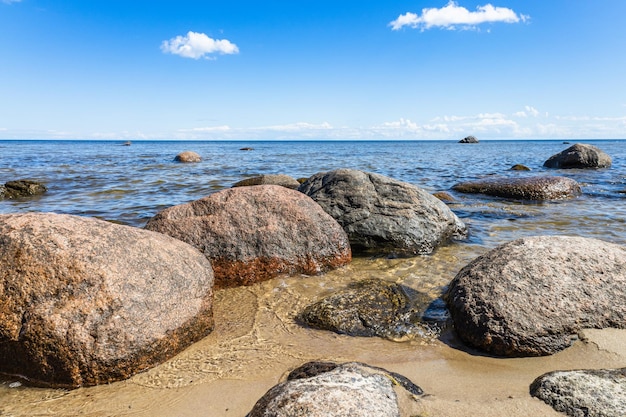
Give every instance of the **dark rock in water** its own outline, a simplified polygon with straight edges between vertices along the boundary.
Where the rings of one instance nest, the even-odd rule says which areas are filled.
[[[279,174],[266,174],[255,177],[245,179],[235,183],[232,187],[250,186],[257,185],[277,185],[292,189],[297,189],[301,184],[295,179],[287,175]]]
[[[563,151],[550,157],[544,164],[545,167],[552,168],[568,169],[577,168],[606,168],[611,166],[612,162],[611,157],[595,146],[584,144],[575,144]]]
[[[376,336],[392,339],[399,339],[409,337],[428,332],[424,324],[420,324],[420,317],[430,302],[429,298],[407,287],[393,283],[372,279],[353,283],[346,289],[323,299],[309,306],[298,316],[298,320],[312,327],[348,335],[369,337]]]
[[[251,147],[243,147],[238,150],[245,151],[251,151],[255,149]]]
[[[373,367],[360,363],[353,362],[344,364],[322,363],[311,363],[303,365],[301,370],[293,371],[297,376],[279,384],[270,389],[255,405],[247,417],[361,417],[381,416],[400,417],[399,396],[422,395],[422,390],[406,378],[398,374],[389,372],[381,368]],[[400,388],[410,387],[412,391],[405,391]]]
[[[525,200],[551,200],[571,198],[575,197],[581,194],[581,189],[578,183],[574,180],[569,178],[557,176],[534,176],[536,177],[514,178],[491,178],[461,183],[454,185],[452,189],[459,192],[468,193],[479,193],[498,197],[511,198]]]
[[[14,199],[15,198],[29,197],[44,194],[47,190],[45,185],[39,182],[30,180],[17,180],[15,181],[9,181],[5,183],[5,185],[0,187],[0,198]]]
[[[572,417],[586,416],[591,417],[605,417],[626,416],[626,368],[610,370],[586,370],[556,371],[545,374],[536,379],[530,386],[531,395],[540,399],[550,405],[557,411],[562,412]]]
[[[467,136],[459,141],[459,143],[479,143],[478,139],[476,137],[472,136]]]
[[[186,151],[179,153],[175,158],[175,162],[188,163],[192,163],[201,162],[202,160],[201,156],[195,152],[191,151]]]
[[[31,383],[62,387],[73,387],[103,384],[123,379],[167,360],[211,332],[213,325],[213,277],[210,263],[196,249],[173,238],[144,230],[83,217],[42,213],[0,215],[0,373],[25,377]]]
[[[461,239],[467,236],[467,229],[461,220],[441,201],[426,191],[416,186],[377,174],[347,169],[341,169],[324,173],[315,174],[298,189],[312,198],[328,213],[339,222],[348,234],[353,251],[382,253],[398,256],[412,256],[431,253],[436,247],[452,239]]]
[[[479,257],[463,268],[452,281],[444,298],[447,304],[458,335],[469,344],[491,353],[504,356],[531,356],[550,355],[568,347],[582,328],[626,328],[626,247],[589,238],[557,236],[543,236],[518,239],[500,246]]]
[[[532,170],[528,167],[522,164],[514,164],[510,169],[510,170],[519,171],[530,171]]]
[[[446,192],[442,191],[440,192],[433,193],[433,196],[444,202],[453,202],[457,200],[450,194]]]
[[[190,203],[171,207],[160,212],[146,224],[147,229],[164,233],[188,243],[202,251],[212,264],[217,288],[247,285],[266,280],[284,273],[294,274],[298,273],[315,274],[347,264],[352,259],[348,237],[339,224],[311,199],[300,192],[275,185],[259,185],[226,189]]]

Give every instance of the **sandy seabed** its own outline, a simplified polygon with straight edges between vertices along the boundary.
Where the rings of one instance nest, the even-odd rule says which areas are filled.
[[[283,379],[290,370],[310,360],[358,361],[397,372],[407,377],[424,390],[424,396],[400,398],[407,416],[455,417],[460,416],[563,416],[541,401],[530,396],[528,387],[536,377],[553,370],[593,368],[614,368],[626,366],[626,330],[584,330],[579,341],[566,350],[549,357],[504,359],[491,357],[463,348],[450,333],[440,339],[425,337],[399,343],[378,338],[357,338],[301,327],[294,320],[294,316],[311,302],[345,285],[347,281],[379,275],[391,281],[418,282],[435,292],[440,290],[441,274],[446,275],[467,259],[458,259],[444,270],[430,270],[418,259],[414,261],[354,261],[352,265],[319,277],[282,277],[252,286],[216,291],[214,308],[216,328],[209,336],[163,364],[124,381],[101,386],[71,390],[59,390],[16,387],[15,381],[7,380],[0,386],[0,416],[213,416],[245,416],[264,393]]]

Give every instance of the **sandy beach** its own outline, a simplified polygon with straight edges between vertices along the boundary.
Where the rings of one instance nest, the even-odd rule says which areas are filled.
[[[471,352],[456,341],[452,333],[446,332],[441,338],[425,337],[402,342],[373,338],[352,337],[300,327],[293,316],[312,300],[341,286],[358,274],[367,275],[381,269],[381,263],[389,263],[387,279],[394,279],[394,275],[412,276],[427,265],[444,265],[443,275],[449,275],[455,265],[433,262],[455,251],[443,249],[437,256],[394,261],[357,259],[348,267],[317,277],[282,277],[252,286],[217,291],[215,298],[216,328],[212,334],[165,363],[122,382],[70,391],[19,387],[9,389],[10,379],[2,385],[0,413],[10,416],[204,416],[245,416],[266,391],[284,378],[290,370],[310,360],[359,361],[403,374],[424,390],[425,394],[419,398],[401,397],[407,415],[455,417],[464,416],[560,416],[552,408],[529,395],[529,385],[538,376],[552,370],[588,368],[612,368],[626,366],[626,330],[586,330],[572,347],[550,357],[501,359]],[[426,270],[422,274],[437,276],[436,271]]]

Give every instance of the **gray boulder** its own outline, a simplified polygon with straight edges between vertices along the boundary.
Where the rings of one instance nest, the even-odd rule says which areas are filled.
[[[452,239],[461,239],[467,236],[467,229],[461,220],[441,201],[424,190],[416,186],[377,174],[348,169],[341,169],[323,173],[315,174],[300,186],[299,190],[312,198],[328,213],[337,220],[348,234],[353,251],[383,253],[401,256],[411,256],[430,253],[438,246]]]
[[[573,168],[606,168],[611,166],[612,160],[610,156],[598,148],[594,146],[586,144],[575,144],[565,150],[552,156],[544,162],[544,166],[550,168],[570,169]]]
[[[626,416],[626,368],[610,370],[586,370],[556,371],[545,374],[536,379],[530,386],[531,395],[540,399],[550,405],[557,411],[562,412],[572,417],[609,417]]]
[[[293,178],[287,175],[281,174],[266,174],[254,177],[245,179],[235,183],[232,187],[248,186],[257,185],[279,185],[288,188],[292,189],[296,189],[300,186],[300,182]]]
[[[397,391],[404,387],[403,395],[422,395],[422,390],[406,378],[398,374],[356,362],[341,364],[315,362],[306,364],[290,373],[288,380],[273,387],[257,402],[247,417],[342,417],[346,416],[359,417],[401,417]]]
[[[342,334],[367,337],[378,336],[394,340],[424,334],[427,330],[420,320],[430,301],[429,297],[402,285],[387,282],[376,279],[370,279],[350,284],[347,288],[310,305],[298,316],[298,320],[309,326],[320,329],[333,331]]]
[[[459,141],[459,143],[479,143],[478,139],[476,137],[472,136],[467,136]]]
[[[101,384],[123,379],[165,361],[210,333],[213,328],[212,295],[213,278],[210,263],[194,248],[175,239],[156,233],[95,219],[44,213],[0,215],[0,372],[23,377],[34,383],[62,387],[74,387]]]
[[[543,236],[518,239],[500,246],[479,257],[463,268],[452,281],[444,297],[458,334],[468,344],[497,355],[510,356],[536,356],[553,354],[569,346],[582,328],[626,328],[626,247],[588,238],[557,236]]]
[[[513,178],[490,178],[479,180],[460,183],[453,186],[453,190],[464,193],[478,193],[492,196],[525,200],[551,200],[572,198],[581,194],[581,186],[574,180],[569,178],[557,176],[533,176],[535,177]]]
[[[47,190],[46,186],[39,182],[31,180],[16,180],[6,182],[4,186],[0,186],[0,198],[12,199],[40,195],[46,192]]]
[[[259,185],[226,189],[199,200],[165,209],[149,220],[145,228],[166,234],[188,243],[200,250],[212,263],[217,288],[247,285],[270,279],[280,274],[290,274],[301,273],[313,275],[347,264],[351,259],[350,245],[346,234],[338,223],[310,198],[297,191],[274,185]]]

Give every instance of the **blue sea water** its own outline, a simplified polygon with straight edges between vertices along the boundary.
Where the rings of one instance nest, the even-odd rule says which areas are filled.
[[[583,195],[577,199],[551,202],[526,202],[452,193],[457,200],[449,207],[470,226],[470,243],[491,247],[517,237],[540,234],[566,234],[588,236],[626,244],[626,140],[584,141],[600,148],[613,157],[612,168],[596,170],[556,170],[543,168],[543,161],[571,145],[560,141],[541,141],[483,141],[478,144],[460,144],[453,141],[210,141],[136,141],[125,147],[122,141],[0,141],[0,182],[18,179],[34,179],[47,184],[48,192],[41,197],[0,201],[0,213],[43,211],[96,217],[141,227],[162,208],[194,200],[228,187],[242,179],[262,174],[279,173],[298,178],[337,168],[351,168],[374,172],[414,184],[431,191],[447,191],[458,182],[492,176],[562,175],[577,180],[583,188]],[[183,150],[193,150],[204,158],[201,163],[183,164],[174,161],[174,157]],[[530,172],[511,171],[510,166],[520,163],[530,167]]]

